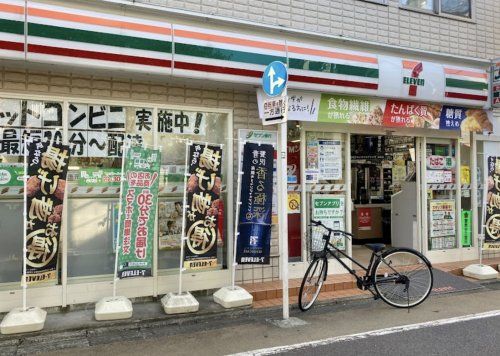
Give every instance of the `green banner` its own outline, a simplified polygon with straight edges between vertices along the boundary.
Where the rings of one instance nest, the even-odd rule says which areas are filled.
[[[385,100],[355,96],[343,95],[321,94],[321,99],[319,107],[318,122],[343,123],[365,124],[376,125],[381,125],[381,122],[385,105]]]
[[[152,275],[152,268],[155,219],[155,215],[158,198],[159,174],[161,159],[160,151],[139,147],[128,148],[125,159],[123,189],[121,193],[121,214],[119,223],[120,239],[121,237],[118,262],[118,278],[141,277],[147,277]]]
[[[23,182],[22,178],[24,174],[24,168],[22,167],[4,166],[0,166],[0,186],[4,187],[11,186],[23,186]]]
[[[121,173],[120,169],[105,168],[101,169],[97,168],[87,168],[79,170],[78,185],[81,186],[120,186],[120,181]]]
[[[471,214],[471,210],[462,210],[461,213],[461,233],[462,239],[461,237],[463,247],[468,247],[472,246],[472,242],[471,235],[472,235],[471,222],[472,215]]]

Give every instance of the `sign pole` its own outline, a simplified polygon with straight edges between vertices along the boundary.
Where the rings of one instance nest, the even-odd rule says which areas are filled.
[[[186,227],[186,220],[187,198],[187,181],[189,174],[188,170],[189,164],[188,159],[189,161],[189,148],[190,142],[186,140],[186,146],[185,163],[186,171],[184,175],[184,181],[183,204],[183,216],[181,234],[181,243],[179,271],[178,291],[178,295],[182,295],[182,273],[184,269],[183,267],[184,251],[184,247],[186,239],[185,233]]]
[[[239,235],[239,218],[241,202],[241,179],[243,174],[241,164],[242,166],[242,161],[241,157],[242,151],[242,146],[245,144],[240,142],[238,144],[238,166],[237,189],[237,193],[235,219],[235,228],[233,246],[232,276],[232,280],[231,287],[234,291],[235,287],[235,278],[237,262],[236,261],[237,247],[237,243]]]
[[[120,193],[119,204],[118,219],[116,240],[115,247],[115,263],[114,267],[113,290],[113,299],[116,295],[117,283],[119,279],[117,275],[118,271],[118,267],[119,251],[121,247],[121,226],[122,204],[122,199],[124,194],[123,191],[125,178],[124,174],[125,164],[126,157],[128,149],[127,143],[124,143],[123,147],[122,158],[121,170],[120,183]]]
[[[27,142],[28,138],[25,136],[24,143],[24,190],[23,194],[24,198],[23,217],[24,218],[23,225],[23,266],[22,287],[23,291],[22,295],[23,311],[27,311],[27,284],[26,277],[27,269],[26,265],[27,260],[26,259],[27,249],[26,245],[27,227],[27,192],[28,170],[28,146]]]
[[[186,233],[186,211],[188,207],[187,190],[188,177],[190,177],[189,169],[190,149],[193,143],[189,139],[186,142],[185,166],[184,181],[183,204],[183,212],[180,244],[179,269],[179,277],[177,293],[171,292],[167,293],[161,300],[162,306],[166,314],[172,314],[196,312],[199,308],[199,303],[190,292],[182,293],[182,275],[185,268],[183,267],[184,263],[184,254],[185,248],[184,246],[187,240]]]
[[[282,246],[281,257],[282,272],[283,318],[285,320],[289,319],[289,299],[288,276],[288,233],[287,210],[287,175],[287,122],[280,123],[280,175],[279,180],[281,184],[279,204],[279,215],[278,219],[279,223],[279,235],[282,241],[281,248]]]

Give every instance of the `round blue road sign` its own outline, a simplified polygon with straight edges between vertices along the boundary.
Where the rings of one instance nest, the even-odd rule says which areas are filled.
[[[264,92],[269,96],[273,97],[276,96],[280,96],[286,87],[288,78],[287,68],[285,64],[279,61],[274,61],[267,66],[264,72],[262,79],[262,84]]]

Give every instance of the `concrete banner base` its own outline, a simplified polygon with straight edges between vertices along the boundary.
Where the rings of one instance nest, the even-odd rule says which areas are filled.
[[[31,332],[39,331],[43,329],[47,312],[41,308],[35,307],[30,307],[25,310],[22,308],[16,308],[10,311],[4,318],[0,324],[0,330],[1,334],[11,334]]]
[[[214,302],[218,303],[225,308],[231,308],[240,307],[244,306],[251,305],[253,301],[253,296],[248,292],[244,289],[238,286],[233,287],[224,287],[215,292],[213,295]]]
[[[494,279],[498,277],[498,271],[497,271],[493,268],[487,265],[477,264],[472,264],[463,269],[463,275],[467,277],[483,280],[486,279]]]
[[[197,312],[199,309],[199,302],[189,292],[185,292],[181,294],[173,293],[169,293],[161,299],[161,303],[166,314],[175,314]]]
[[[99,321],[109,320],[113,320],[126,319],[131,318],[133,313],[133,309],[131,301],[127,298],[123,296],[118,296],[114,297],[107,297],[103,298],[96,303],[95,308],[95,319]]]

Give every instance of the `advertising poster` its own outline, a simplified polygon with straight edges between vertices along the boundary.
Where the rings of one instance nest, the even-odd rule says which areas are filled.
[[[325,194],[312,194],[312,204],[313,208],[312,215],[312,219],[321,221],[326,226],[333,229],[344,230],[345,228],[345,196],[341,195]],[[336,247],[342,250],[345,250],[345,236],[339,237],[332,236],[332,242],[336,241]]]
[[[393,100],[387,100],[383,118],[383,126],[390,127],[410,127],[425,128],[438,129],[440,122],[441,104],[430,105],[416,102],[408,102]]]
[[[430,237],[436,237],[455,236],[456,231],[455,214],[455,200],[436,200],[429,203],[430,207],[430,212],[429,216],[430,220]],[[444,249],[448,246],[443,246]]]
[[[27,234],[25,241],[27,250],[26,255],[26,282],[29,284],[48,281],[57,279],[57,270],[58,252],[60,244],[60,232],[67,173],[69,160],[69,147],[61,144],[38,141],[28,144],[28,180],[26,185],[27,205],[27,215],[26,220]]]
[[[367,231],[372,229],[372,209],[370,208],[357,208],[358,229],[361,230],[367,230]]]
[[[186,247],[184,257],[184,268],[189,269],[197,269],[212,268],[217,266],[217,247],[219,211],[222,206],[221,192],[222,182],[221,178],[223,149],[218,145],[194,143],[189,146],[188,172],[189,176],[186,188],[187,192],[187,206],[185,218],[186,230]]]
[[[500,250],[500,156],[488,156],[487,165],[487,172],[488,176],[487,185],[485,229],[484,249]]]
[[[243,173],[241,187],[241,204],[238,229],[239,233],[237,243],[237,254],[236,259],[238,264],[269,264],[270,256],[271,222],[271,213],[273,196],[272,191],[273,183],[273,160],[274,148],[268,144],[260,144],[247,142],[244,146],[243,151]]]
[[[124,175],[125,179],[121,196],[120,236],[122,240],[118,255],[118,275],[119,279],[134,277],[147,277],[152,275],[153,245],[156,206],[158,198],[159,174],[161,159],[161,154],[159,150],[148,149],[140,146],[132,146],[127,151],[124,166]]]
[[[84,168],[79,171],[78,184],[80,186],[120,186],[121,173],[120,169],[104,168]]]
[[[0,167],[0,187],[23,186],[23,182],[24,168],[16,166],[9,166],[2,164]]]
[[[472,246],[472,220],[471,222],[472,217],[471,210],[462,210],[461,213],[461,226],[462,246],[464,247],[468,247]]]
[[[385,99],[375,99],[364,97],[324,94],[322,94],[318,118],[318,122],[346,123],[374,125],[382,125],[383,112],[385,105]]]
[[[318,180],[342,180],[342,144],[340,140],[318,140],[318,151],[319,169],[319,173]]]
[[[287,182],[291,184],[300,184],[300,142],[287,142]]]

